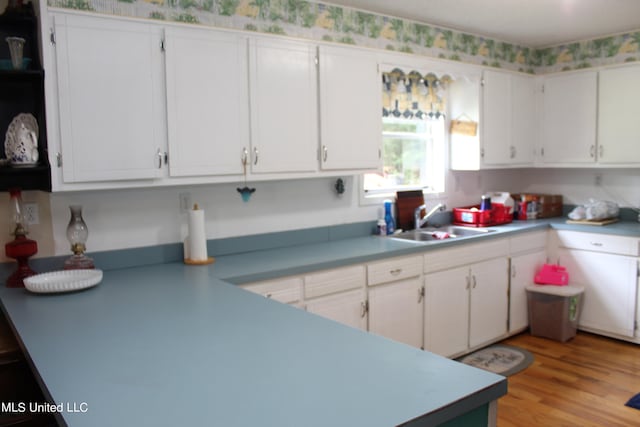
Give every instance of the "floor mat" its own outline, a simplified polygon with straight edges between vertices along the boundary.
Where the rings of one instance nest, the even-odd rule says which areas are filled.
[[[632,397],[625,405],[636,409],[640,409],[640,393]]]
[[[524,349],[512,346],[502,345],[493,345],[462,357],[458,361],[472,366],[498,374],[506,376],[512,375],[525,369],[532,363],[534,358],[532,353]]]

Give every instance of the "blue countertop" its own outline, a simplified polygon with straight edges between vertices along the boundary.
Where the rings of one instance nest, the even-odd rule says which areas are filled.
[[[66,412],[61,415],[68,426],[152,425],[161,426],[214,424],[228,426],[271,425],[340,426],[392,426],[412,420],[434,425],[498,398],[506,392],[506,379],[444,358],[327,320],[242,290],[228,282],[237,284],[408,254],[533,231],[554,228],[640,237],[640,224],[624,222],[601,227],[566,224],[562,219],[523,221],[497,227],[496,232],[480,237],[449,239],[432,245],[375,236],[367,236],[290,246],[222,256],[211,266],[185,266],[181,263],[108,270],[100,286],[76,293],[37,296],[21,289],[0,288],[1,303],[51,401],[81,406],[87,412]]]
[[[4,308],[51,400],[87,410],[61,414],[68,426],[152,425],[156,426],[199,425],[241,426],[392,426],[413,420],[433,424],[445,421],[498,398],[506,392],[505,378],[330,321],[264,298],[214,278],[207,267],[192,267],[176,264],[109,271],[100,286],[76,293],[35,296],[22,289],[2,289],[0,294]]]

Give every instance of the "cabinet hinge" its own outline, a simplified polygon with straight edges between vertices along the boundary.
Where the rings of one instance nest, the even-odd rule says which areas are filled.
[[[50,30],[50,40],[51,44],[55,45],[56,43],[55,31],[52,27]]]
[[[640,277],[640,262],[637,266],[637,277]]]
[[[378,152],[378,158],[381,159],[382,157],[382,151],[379,147]]]
[[[541,148],[540,153],[541,151],[541,156],[544,156],[544,148]]]
[[[484,148],[481,148],[480,151],[480,155],[483,159],[485,155],[485,151]]]
[[[62,155],[59,151],[56,155],[56,166],[59,168],[61,168],[63,164]]]
[[[541,91],[544,95],[545,91],[545,88],[544,83],[541,87]]]

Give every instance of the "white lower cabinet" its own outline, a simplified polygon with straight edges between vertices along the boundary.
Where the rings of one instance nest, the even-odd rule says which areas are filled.
[[[630,237],[568,231],[555,231],[555,244],[558,263],[566,268],[570,277],[570,283],[584,286],[583,300],[578,320],[578,328],[585,330],[622,339],[634,341],[636,335],[638,287],[638,260],[640,239]]]
[[[524,330],[529,326],[528,315],[528,307],[526,287],[533,284],[535,275],[546,261],[547,231],[537,231],[521,234],[510,238],[510,264],[509,293],[509,326],[508,330],[509,334],[514,334]]]
[[[635,306],[636,300],[638,263],[637,258],[610,254],[562,248],[558,252],[560,264],[566,267],[570,275],[570,282],[584,286],[585,290],[583,297],[582,310],[579,316],[579,328],[618,335],[630,338],[635,336]]]
[[[469,312],[469,289],[470,283],[469,270],[466,266],[425,275],[425,329],[424,344],[425,350],[444,356],[459,354],[467,350],[468,346]]]
[[[261,295],[267,298],[273,299],[282,303],[293,305],[299,307],[301,302],[303,281],[302,277],[291,276],[293,277],[286,277],[270,280],[241,285],[242,288]]]
[[[345,267],[318,272],[304,276],[304,304],[307,311],[336,321],[355,328],[367,330],[366,278],[365,267],[360,265]]]
[[[423,331],[424,291],[422,273],[422,256],[411,256],[372,263],[367,266],[368,276],[368,291],[369,331],[376,334],[419,348],[423,348]]]
[[[495,239],[486,242],[461,245],[438,251],[428,252],[424,257],[425,309],[424,336],[424,349],[448,357],[454,357],[505,337],[507,333],[508,311],[508,258],[509,244],[508,239]]]

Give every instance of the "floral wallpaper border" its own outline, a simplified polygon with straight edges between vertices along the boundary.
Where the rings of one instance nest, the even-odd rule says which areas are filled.
[[[640,60],[640,31],[541,49],[536,49],[451,30],[413,21],[323,3],[304,0],[48,0],[48,6],[89,11],[106,14],[189,23],[218,27],[278,34],[307,39],[328,41],[416,54],[536,74],[579,69]]]

